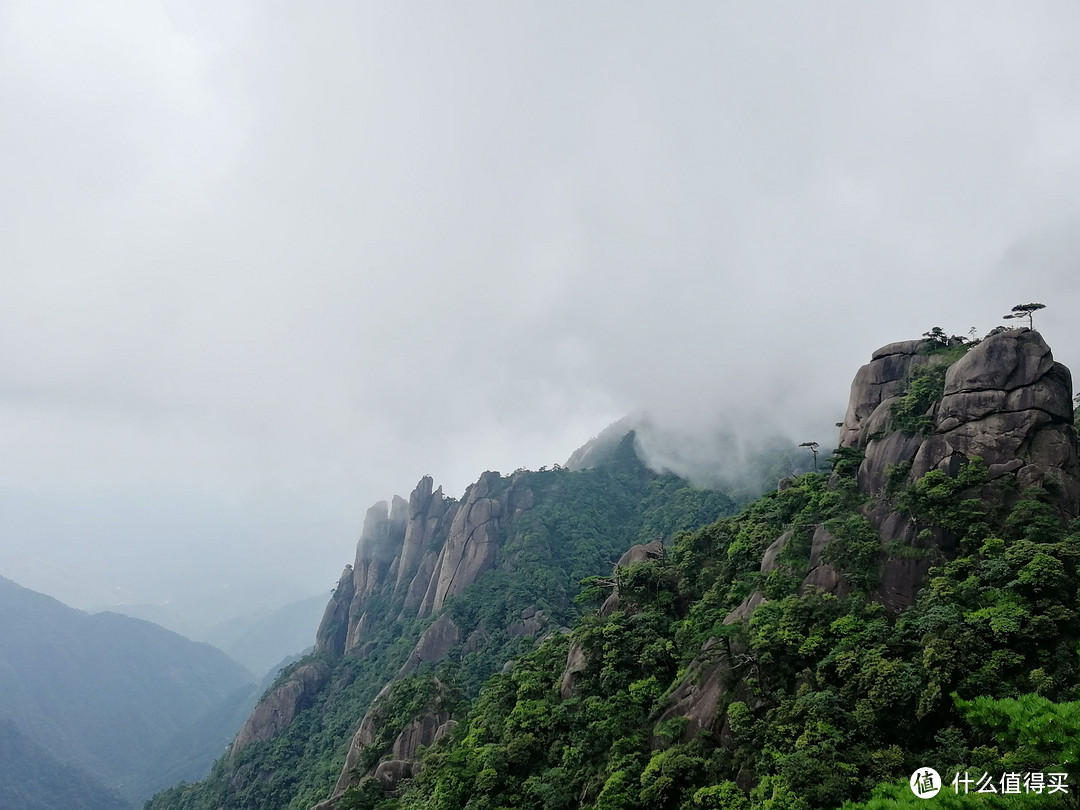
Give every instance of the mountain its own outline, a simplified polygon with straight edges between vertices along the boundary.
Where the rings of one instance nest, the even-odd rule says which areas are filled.
[[[552,637],[490,681],[451,733],[429,751],[409,782],[362,780],[336,803],[337,810],[479,807],[794,810],[815,808],[922,806],[907,784],[915,769],[934,767],[948,787],[956,774],[991,775],[996,786],[1007,773],[1073,772],[1080,753],[1080,671],[1078,471],[1070,375],[1035,331],[1011,329],[970,345],[914,340],[881,348],[857,374],[830,473],[794,477],[738,515],[677,539],[665,555],[626,557],[618,573],[585,591],[599,609],[582,617],[571,634]],[[1061,795],[986,796],[943,794],[945,806],[1062,806]]]
[[[285,657],[308,651],[312,646],[312,628],[317,626],[327,601],[327,594],[321,594],[293,602],[278,608],[238,617],[201,633],[199,638],[217,647],[251,671],[261,675],[268,672]]]
[[[366,810],[489,808],[644,810],[806,810],[917,805],[907,780],[916,769],[934,767],[948,786],[955,774],[1070,773],[1080,758],[1080,481],[1071,378],[1038,333],[1023,329],[996,332],[981,341],[924,339],[883,346],[857,374],[828,470],[783,477],[776,489],[733,515],[732,499],[650,471],[640,462],[632,433],[613,443],[609,435],[573,457],[580,469],[483,475],[458,502],[422,480],[413,495],[370,510],[354,563],[345,569],[317,632],[316,653],[283,671],[207,781],[161,793],[147,807]],[[948,806],[1060,806],[1061,797],[1043,792],[985,802],[981,794],[941,796]]]
[[[87,614],[0,577],[0,715],[58,762],[85,771],[134,802],[146,796],[131,785],[146,778],[141,771],[148,756],[203,715],[219,709],[220,705],[253,679],[247,671],[210,645],[193,642],[147,622],[111,613]],[[236,726],[221,730],[209,753],[215,757]]]
[[[60,807],[69,810],[127,810],[131,807],[125,800],[84,771],[54,758],[43,748],[21,733],[12,722],[0,718],[0,807],[9,810],[55,810]]]
[[[642,539],[657,540],[734,512],[737,505],[723,493],[695,488],[676,476],[655,474],[641,462],[631,432],[595,457],[587,469],[520,470],[507,476],[488,471],[458,499],[448,497],[425,476],[409,498],[377,504],[368,511],[353,563],[346,567],[317,629],[315,653],[285,670],[240,731],[229,755],[216,763],[209,779],[202,784],[181,786],[155,797],[150,807],[307,807],[343,791],[391,751],[402,775],[422,749],[453,728],[458,705],[475,697],[490,676],[550,635],[563,633],[583,611],[575,599],[582,578],[609,573],[625,549]]]
[[[130,796],[139,804],[154,794],[179,783],[199,781],[208,774],[213,764],[229,746],[255,707],[274,683],[280,671],[300,659],[301,655],[292,655],[278,662],[259,683],[250,683],[232,693],[214,707],[159,743],[145,755],[136,773],[125,784],[125,794]]]

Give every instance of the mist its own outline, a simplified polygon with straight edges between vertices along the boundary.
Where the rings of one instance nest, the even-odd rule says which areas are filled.
[[[861,3],[654,6],[640,3],[326,3],[310,6],[194,2],[70,4],[13,0],[0,7],[0,209],[5,258],[0,323],[0,574],[78,605],[198,603],[223,616],[257,602],[280,603],[328,589],[351,554],[367,505],[410,488],[426,473],[456,496],[484,470],[552,465],[622,415],[647,413],[654,432],[643,440],[655,463],[706,479],[733,475],[744,455],[714,437],[736,435],[747,447],[773,436],[832,445],[853,374],[876,347],[941,326],[951,334],[986,333],[1014,303],[1044,301],[1036,323],[1061,361],[1075,366],[1080,165],[1080,8],[1064,3],[869,6]]]

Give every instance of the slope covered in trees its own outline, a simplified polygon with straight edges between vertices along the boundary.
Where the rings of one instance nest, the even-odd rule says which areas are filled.
[[[859,372],[829,470],[791,478],[738,514],[686,532],[703,514],[692,490],[672,489],[656,504],[665,480],[618,466],[577,481],[563,471],[534,482],[536,493],[557,482],[584,497],[604,475],[626,502],[609,514],[594,497],[546,501],[547,518],[505,539],[508,549],[528,535],[556,555],[510,555],[521,567],[490,570],[445,607],[457,629],[451,653],[403,668],[441,618],[387,624],[354,653],[324,659],[327,685],[292,724],[216,766],[214,781],[160,795],[152,807],[308,807],[320,797],[319,810],[444,810],[501,808],[638,810],[875,808],[918,803],[906,782],[916,768],[933,767],[950,783],[953,774],[1068,773],[1076,766],[1080,688],[1080,480],[1070,376],[1035,331],[1020,328],[962,346],[925,339],[883,346]],[[574,598],[573,580],[586,569],[572,562],[599,542],[607,555],[652,538],[650,522],[675,535],[667,546],[636,546],[613,573],[594,571]],[[1062,794],[950,795],[950,787],[937,799],[945,806],[1061,806]],[[310,774],[321,756],[324,770],[305,793],[298,775],[275,796],[255,794],[255,773],[267,786],[299,760]],[[559,594],[541,609],[558,620],[520,639],[505,631],[539,602],[541,592]],[[325,732],[336,689],[352,701],[333,736]],[[334,790],[319,797],[316,782],[329,783],[347,753]],[[633,519],[604,521],[634,503]],[[682,499],[681,518],[670,519],[664,510]]]
[[[611,572],[612,562],[635,542],[666,537],[735,511],[736,505],[721,492],[696,489],[680,478],[650,472],[637,456],[631,432],[590,469],[519,471],[507,477],[488,472],[459,503],[432,490],[430,479],[423,480],[411,500],[411,524],[427,531],[411,562],[402,563],[415,533],[394,519],[406,511],[403,503],[375,508],[369,515],[354,567],[347,568],[319,630],[319,651],[285,670],[245,728],[231,754],[217,762],[208,780],[159,794],[149,808],[307,808],[344,788],[393,752],[410,756],[443,725],[459,716],[490,676],[516,657],[534,649],[539,639],[571,626],[584,609],[575,599],[583,577]],[[497,548],[487,567],[458,565],[458,575],[474,578],[433,612],[421,615],[430,602],[415,595],[437,589],[441,561],[456,540],[454,515],[467,518],[461,537],[474,541],[483,530]],[[372,737],[357,751],[354,733],[364,717]],[[484,515],[470,524],[466,506]]]
[[[586,615],[571,635],[553,638],[490,683],[452,739],[429,754],[417,780],[395,800],[370,793],[340,807],[674,808],[687,807],[824,808],[867,795],[877,783],[896,780],[930,762],[942,773],[965,769],[1001,773],[1022,766],[1044,770],[1075,755],[1075,741],[1046,740],[1048,750],[1028,750],[996,740],[994,729],[972,719],[957,700],[1018,698],[1034,693],[1052,700],[1076,700],[1078,692],[1076,593],[1079,586],[1080,534],[1062,528],[1042,492],[1028,492],[1010,511],[994,514],[956,495],[981,481],[984,472],[975,464],[954,484],[932,478],[909,493],[906,503],[927,520],[945,521],[961,530],[961,554],[937,566],[916,605],[894,618],[873,598],[875,538],[856,509],[860,500],[848,477],[831,488],[825,475],[806,474],[792,487],[767,497],[742,514],[680,539],[667,558],[640,563],[620,573],[618,611]],[[840,542],[834,559],[856,585],[844,598],[814,588],[798,594],[814,525],[831,523]],[[759,563],[774,538],[793,528],[797,535],[777,567],[763,576]],[[726,620],[756,588],[768,597],[745,623]],[[565,690],[568,651],[579,646],[586,662],[574,674],[572,690]]]

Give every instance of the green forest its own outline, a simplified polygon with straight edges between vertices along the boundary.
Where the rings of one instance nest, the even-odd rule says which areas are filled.
[[[380,743],[364,751],[364,764],[378,762],[396,734],[416,716],[445,709],[462,718],[492,676],[509,661],[544,646],[540,639],[508,632],[526,609],[541,609],[559,636],[590,608],[579,596],[582,579],[611,570],[613,561],[636,542],[667,538],[736,511],[739,505],[724,493],[696,488],[676,476],[651,472],[638,458],[631,433],[595,468],[575,472],[564,468],[519,472],[503,477],[501,486],[508,487],[512,479],[523,479],[536,495],[537,505],[516,520],[500,551],[501,564],[483,575],[445,608],[466,636],[483,641],[459,644],[438,667],[400,680],[380,699]],[[432,620],[394,618],[402,606],[388,601],[378,610],[383,619],[372,631],[375,642],[362,658],[321,654],[298,661],[281,672],[278,682],[311,660],[323,660],[332,670],[329,684],[280,736],[245,747],[236,757],[225,756],[215,764],[209,778],[200,784],[177,786],[147,802],[147,809],[188,808],[308,808],[328,796],[343,765],[350,736],[384,684],[390,682]],[[792,452],[790,458],[775,461],[782,466],[803,455]]]
[[[868,809],[916,799],[906,787],[907,774],[930,762],[940,773],[1071,770],[1080,746],[1080,664],[1077,651],[1080,526],[1063,526],[1043,491],[1030,490],[1005,514],[963,494],[982,485],[985,471],[974,461],[955,479],[932,473],[896,495],[897,503],[931,525],[947,527],[959,536],[961,553],[936,565],[915,607],[893,618],[872,598],[878,540],[860,513],[850,457],[839,455],[832,473],[805,473],[791,486],[701,529],[678,533],[664,558],[633,564],[612,577],[586,577],[576,598],[541,601],[567,620],[580,613],[571,633],[554,634],[530,651],[508,641],[400,682],[383,701],[382,748],[412,718],[441,704],[464,721],[428,755],[418,776],[391,798],[369,777],[347,793],[340,810],[412,808],[672,808],[830,808],[855,800]],[[494,623],[554,592],[566,597],[587,553],[612,554],[634,535],[652,537],[727,505],[710,494],[655,477],[650,483],[607,469],[588,476],[559,470],[536,474],[569,491],[549,510],[538,511],[521,541],[535,553],[520,558],[528,577],[493,576],[451,607],[456,615]],[[224,777],[247,763],[221,761],[209,783],[165,793],[147,807],[204,807],[207,801],[241,807],[302,806],[324,798],[340,767],[340,747],[375,692],[405,656],[419,628],[390,628],[381,655],[336,661],[336,685],[283,735],[249,753],[272,777],[254,782],[247,795],[231,793]],[[680,684],[717,676],[725,688],[720,729],[687,736],[685,718],[662,719],[666,699]],[[839,538],[831,557],[857,589],[843,599],[815,590],[798,594],[813,527],[824,524]],[[603,509],[598,486],[610,475],[645,503],[630,525],[617,525],[622,503]],[[796,532],[777,568],[763,578],[757,569],[768,544],[788,529]],[[581,645],[586,661],[567,699],[560,691],[570,643]],[[746,623],[724,624],[725,617],[757,588],[768,598]],[[536,558],[546,532],[575,540],[565,554]],[[509,672],[492,675],[479,689],[475,677],[521,652]],[[999,798],[1038,806],[1062,801],[1061,795]],[[605,617],[595,609],[617,587],[619,608]],[[620,542],[597,550],[592,544],[604,531],[616,534]],[[366,752],[371,766],[384,754],[378,745]],[[988,807],[985,795],[968,800]]]
[[[464,641],[442,659],[394,677],[430,620],[385,619],[365,656],[323,656],[333,673],[327,688],[280,734],[220,760],[205,783],[177,786],[148,803],[148,810],[309,808],[330,796],[360,718],[368,714],[376,730],[332,805],[338,810],[824,810],[922,806],[908,779],[927,767],[941,775],[938,807],[1080,807],[1072,780],[1080,746],[1080,521],[1067,510],[1053,474],[1028,487],[974,455],[957,467],[914,476],[910,462],[888,467],[879,491],[860,484],[865,452],[850,444],[833,452],[820,471],[786,476],[774,490],[747,504],[647,468],[637,456],[632,432],[594,470],[522,472],[538,499],[504,537],[500,563],[446,605]],[[892,400],[889,426],[874,436],[919,442],[929,434],[952,367],[972,348],[929,344],[912,353],[912,367]],[[453,718],[436,742],[418,752],[401,779],[380,778],[398,735],[422,718]],[[883,510],[915,528],[912,542],[885,541],[871,520]],[[551,620],[544,631],[525,636],[509,631],[527,610],[540,610]],[[908,602],[886,599],[883,590],[908,576]],[[611,566],[633,544],[662,540],[621,566]],[[396,616],[399,605],[387,603],[384,616]]]

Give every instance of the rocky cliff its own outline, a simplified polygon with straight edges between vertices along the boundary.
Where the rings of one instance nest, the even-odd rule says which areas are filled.
[[[1071,372],[1057,361],[1039,333],[1026,328],[1002,331],[972,345],[944,346],[926,339],[891,343],[877,350],[855,376],[838,443],[841,454],[857,458],[856,486],[866,500],[861,510],[880,537],[881,563],[876,598],[893,612],[911,605],[932,563],[955,552],[956,537],[944,526],[925,523],[898,506],[893,495],[934,470],[953,478],[972,460],[986,467],[986,482],[968,495],[991,507],[1009,508],[1029,486],[1045,488],[1063,518],[1080,514],[1080,471],[1073,420]],[[851,584],[825,557],[835,539],[823,523],[814,527],[803,585],[845,596]],[[762,558],[760,573],[764,576],[781,567],[778,558],[795,535],[792,530],[779,535]],[[728,623],[747,619],[765,597],[757,590],[726,618]]]
[[[495,566],[500,542],[507,526],[536,502],[523,477],[512,477],[507,483],[497,472],[488,472],[468,488],[460,501],[445,496],[440,488],[434,491],[431,477],[422,478],[407,503],[400,498],[374,505],[367,513],[354,564],[344,570],[317,632],[316,652],[353,653],[362,647],[372,620],[371,610],[377,602],[379,611],[393,607],[401,618],[426,618],[439,613],[448,598],[461,594],[479,575]]]
[[[440,614],[447,600],[462,593],[478,576],[496,566],[501,543],[511,523],[534,504],[535,498],[523,475],[504,479],[496,472],[486,472],[467,489],[461,501],[448,497],[425,475],[407,501],[399,497],[373,505],[367,512],[353,564],[346,566],[326,608],[316,635],[315,654],[363,658],[376,644],[369,636],[373,627],[384,625],[388,612],[401,620],[422,620]],[[317,662],[297,668],[264,697],[241,731],[232,748],[233,758],[251,742],[268,739],[280,733],[326,684],[329,671],[325,664]],[[448,613],[442,615],[422,634],[394,679],[402,678],[424,664],[438,663],[459,641],[459,630]],[[353,739],[353,748],[362,747],[365,727],[363,722]],[[345,769],[351,774],[356,751]]]
[[[1080,470],[1074,433],[1071,372],[1057,361],[1039,333],[1028,329],[1013,329],[988,337],[958,357],[923,340],[895,343],[878,350],[856,376],[838,446],[864,452],[857,474],[859,490],[873,499],[866,516],[881,535],[883,549],[898,543],[905,547],[936,548],[949,554],[956,540],[946,529],[923,527],[911,516],[895,509],[885,490],[905,487],[934,469],[955,477],[963,466],[975,458],[987,467],[989,484],[975,494],[985,502],[1009,506],[1028,487],[1041,486],[1050,492],[1063,515],[1075,516],[1080,508]],[[883,563],[878,599],[893,610],[910,605],[933,557],[888,554]],[[904,393],[918,367],[943,366],[945,376],[939,393],[917,417],[920,430],[897,429],[896,414],[913,395]],[[832,590],[844,587],[834,571],[814,565],[806,581]],[[828,539],[819,534],[814,541],[819,557]]]
[[[321,655],[334,669],[323,690],[366,678],[372,692],[350,718],[348,756],[333,788],[325,780],[318,809],[372,805],[394,796],[404,806],[531,806],[540,802],[554,806],[795,806],[821,810],[866,797],[873,785],[909,776],[913,764],[949,756],[966,763],[989,739],[971,732],[951,696],[1072,700],[1080,683],[1075,597],[1080,581],[1080,533],[1068,530],[1080,503],[1070,375],[1036,332],[1024,329],[1001,332],[975,344],[911,341],[884,346],[856,375],[831,472],[793,476],[741,513],[676,536],[670,546],[651,541],[681,523],[653,513],[655,480],[637,475],[627,455],[595,489],[583,471],[486,475],[457,502],[443,497],[425,480],[409,500],[384,503],[369,514],[355,563],[346,569],[319,632]],[[255,725],[285,737],[327,711],[332,700],[301,709],[292,725],[275,732],[293,694],[307,700],[299,669]],[[585,569],[593,572],[579,598],[597,608],[578,619],[562,608]],[[461,690],[463,673],[476,663],[474,674],[501,672],[486,687]],[[566,563],[606,539],[606,558],[574,567]],[[664,502],[681,516],[702,514],[668,491]],[[271,772],[264,768],[243,784],[248,797]],[[531,639],[512,653],[512,638]]]
[[[1080,514],[1080,480],[1070,371],[1056,361],[1040,334],[1027,328],[996,333],[973,345],[945,346],[924,339],[892,343],[875,351],[853,380],[846,416],[840,427],[838,457],[858,465],[854,473],[857,508],[878,538],[876,585],[872,597],[894,614],[913,605],[931,567],[957,554],[957,537],[946,525],[924,519],[903,508],[895,495],[934,471],[952,480],[972,461],[986,470],[975,487],[951,498],[972,498],[988,512],[1004,513],[1035,486],[1057,511],[1062,523]],[[712,638],[703,648],[667,701],[660,719],[686,718],[686,738],[708,728],[723,738],[729,735],[723,711],[734,693],[742,700],[740,681],[729,673],[739,651]],[[761,557],[758,582],[763,584],[772,572],[801,575],[800,594],[815,588],[843,598],[854,588],[828,550],[838,541],[825,523],[789,528],[775,536]],[[726,616],[724,624],[746,623],[768,599],[759,587]],[[792,552],[802,532],[808,539],[808,557]],[[833,490],[843,488],[845,474],[837,470],[828,484]]]
[[[231,806],[336,806],[347,791],[363,779],[374,780],[387,792],[414,772],[421,752],[451,732],[462,699],[473,699],[487,680],[548,637],[564,633],[584,609],[574,601],[582,578],[610,573],[615,560],[636,542],[672,534],[731,513],[736,505],[724,493],[697,489],[673,475],[652,472],[640,460],[632,431],[593,455],[581,469],[520,470],[507,476],[487,471],[456,500],[424,476],[409,497],[380,502],[368,510],[352,564],[346,565],[317,629],[315,654],[285,671],[251,715],[228,755],[207,783],[194,789],[205,807],[218,806],[216,796],[227,795]],[[307,741],[313,732],[333,742],[333,750],[312,748]],[[287,749],[304,752],[286,762],[276,752]],[[154,807],[172,807],[173,797],[163,794]],[[330,767],[337,773],[336,784],[325,780]]]

